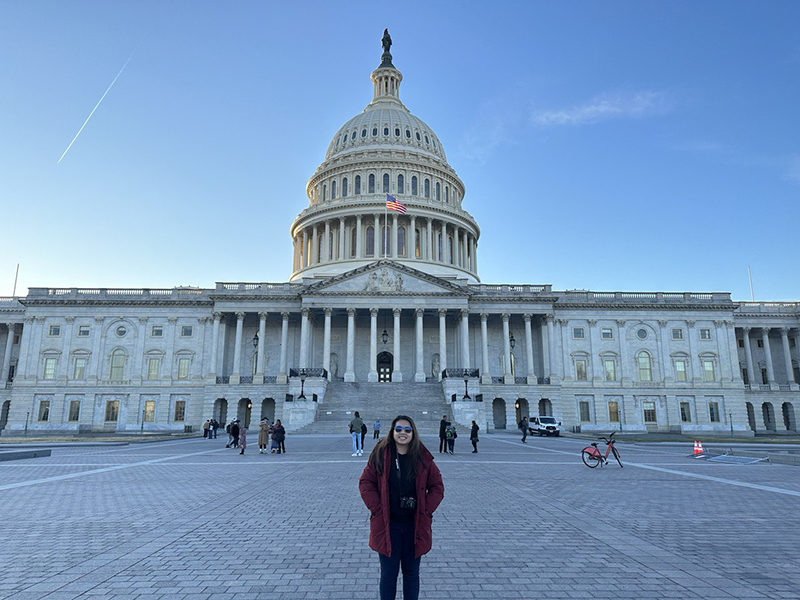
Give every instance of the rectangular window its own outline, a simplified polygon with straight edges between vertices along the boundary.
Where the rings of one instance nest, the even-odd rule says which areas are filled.
[[[643,409],[644,419],[645,423],[657,423],[656,414],[656,408],[654,402],[643,402]]]
[[[639,381],[652,381],[652,370],[651,366],[650,357],[646,355],[640,355],[637,360],[638,364],[639,376]]]
[[[116,350],[112,355],[111,363],[110,378],[113,381],[119,381],[123,380],[125,356],[121,350]]]
[[[686,361],[682,360],[676,360],[674,364],[675,364],[675,373],[677,382],[686,382],[687,378]]]
[[[56,358],[46,358],[44,365],[43,379],[48,380],[54,379],[56,363]]]
[[[619,423],[620,421],[619,409],[619,405],[617,401],[611,401],[608,403],[609,417],[609,422],[615,423]]]
[[[757,347],[759,348],[763,348],[763,341],[762,339],[758,339],[757,342]]]
[[[177,400],[175,403],[174,421],[179,422],[184,421],[185,417],[185,412],[186,400]]]
[[[40,402],[39,406],[38,421],[49,421],[50,400],[44,400]]]
[[[796,347],[796,338],[789,338],[789,342],[790,348],[792,348]]]
[[[154,422],[155,418],[155,410],[156,402],[153,400],[145,401],[143,416],[144,422]]]
[[[88,325],[80,325],[78,328],[78,337],[89,337],[90,333],[90,326]]]
[[[800,367],[793,367],[794,377],[795,384],[796,383],[800,383]]]
[[[80,415],[80,400],[71,400],[69,407],[68,421],[73,422],[78,422]]]
[[[601,338],[605,340],[609,340],[613,339],[613,330],[610,328],[601,328]]]
[[[741,339],[741,338],[737,340],[738,346],[740,348],[744,348],[744,339]]]
[[[13,345],[18,345],[20,342],[20,334],[15,334],[13,338]]]
[[[585,332],[583,327],[574,327],[573,330],[573,339],[581,339],[579,340],[585,339]]]
[[[616,381],[615,365],[615,361],[612,359],[605,359],[604,361],[605,381]]]
[[[579,359],[575,361],[576,369],[576,381],[588,381],[587,372],[587,361],[583,359]]]
[[[690,406],[689,402],[680,402],[680,414],[682,422],[691,422],[691,413]]]
[[[163,326],[161,325],[154,325],[151,329],[151,337],[163,337]]]
[[[714,361],[710,360],[703,360],[704,378],[705,382],[711,382],[715,381],[715,376]]]
[[[760,370],[761,372],[762,384],[768,384],[768,373],[766,368],[761,368]]]
[[[580,418],[581,422],[591,422],[590,411],[590,407],[588,401],[579,401]]]
[[[683,330],[680,328],[674,328],[670,331],[672,331],[672,339],[675,340],[682,340],[683,338]]]
[[[748,386],[750,382],[749,379],[748,373],[746,368],[742,368],[741,370],[743,383]]]
[[[178,362],[178,380],[185,380],[189,378],[189,370],[190,358],[180,358]]]
[[[119,401],[115,400],[106,401],[105,420],[107,422],[113,422],[117,421],[118,417]]]
[[[49,328],[49,336],[52,337],[56,337],[60,336],[60,325],[51,325]]]
[[[73,380],[85,380],[85,372],[87,360],[85,357],[76,357],[75,360],[73,374]]]
[[[192,337],[193,333],[193,326],[187,326],[185,325],[181,327],[181,337]]]
[[[709,402],[709,414],[711,422],[720,422],[720,417],[719,402]]]
[[[700,339],[703,340],[711,340],[711,329],[707,328],[702,328],[699,330],[700,334]]]
[[[148,365],[147,380],[155,380],[159,379],[160,373],[160,365],[161,359],[156,357],[151,357],[148,361]]]

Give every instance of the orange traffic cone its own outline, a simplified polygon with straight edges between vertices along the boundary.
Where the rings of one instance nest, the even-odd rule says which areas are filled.
[[[696,456],[702,454],[703,452],[701,443],[695,439],[694,444],[693,456]]]
[[[697,445],[699,450],[695,452],[702,455],[703,453],[704,455],[704,450],[702,446],[702,442],[698,440]]]

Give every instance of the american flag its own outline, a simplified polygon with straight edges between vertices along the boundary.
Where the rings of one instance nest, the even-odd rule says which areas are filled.
[[[386,209],[396,211],[402,213],[406,213],[406,206],[401,202],[391,195],[387,194],[386,197]]]

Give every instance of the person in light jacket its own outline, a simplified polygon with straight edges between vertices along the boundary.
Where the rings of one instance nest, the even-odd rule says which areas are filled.
[[[267,452],[267,447],[269,443],[269,431],[270,425],[268,417],[263,417],[259,424],[258,444],[259,448],[259,453],[263,454]]]
[[[392,421],[388,434],[376,444],[369,456],[368,462],[359,480],[359,489],[362,499],[370,512],[369,547],[378,553],[381,569],[380,600],[392,600],[396,598],[397,578],[402,566],[404,600],[418,600],[420,584],[419,573],[421,557],[432,548],[432,515],[444,498],[444,487],[441,474],[430,453],[420,441],[413,419],[401,414]]]

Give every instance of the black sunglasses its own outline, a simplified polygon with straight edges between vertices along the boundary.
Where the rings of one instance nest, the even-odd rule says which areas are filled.
[[[401,432],[403,431],[408,432],[412,432],[412,427],[408,426],[402,427],[404,426],[395,426],[394,430],[397,432]]]

